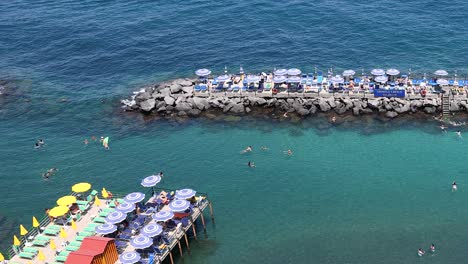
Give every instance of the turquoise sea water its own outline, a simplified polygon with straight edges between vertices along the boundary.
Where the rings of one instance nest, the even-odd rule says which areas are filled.
[[[271,70],[275,66],[298,67],[311,72],[315,65],[324,71],[327,67],[348,68],[396,67],[403,71],[410,67],[421,73],[443,68],[466,76],[468,50],[464,16],[467,6],[463,1],[320,1],[312,3],[306,1],[274,2],[258,1],[190,1],[182,3],[139,1],[17,1],[0,3],[0,79],[12,80],[10,94],[0,99],[0,150],[2,190],[0,197],[0,230],[1,248],[7,248],[20,223],[30,225],[31,215],[39,215],[76,182],[89,181],[99,188],[129,192],[139,188],[141,178],[163,169],[166,175],[163,185],[170,188],[189,187],[209,193],[214,201],[216,224],[209,223],[207,236],[193,243],[192,254],[176,261],[183,263],[414,263],[418,261],[433,263],[461,263],[466,257],[468,211],[466,207],[467,191],[466,140],[457,138],[452,131],[446,134],[440,133],[434,123],[366,122],[329,128],[320,118],[311,118],[300,124],[245,120],[241,123],[209,122],[205,120],[194,120],[181,124],[120,113],[118,100],[144,84],[189,75],[198,67],[207,67],[220,72],[225,64],[234,71],[241,63],[247,71]],[[83,139],[92,136],[111,136],[111,151],[104,151],[97,145],[83,146]],[[432,241],[438,248],[437,254],[418,259],[415,251],[420,247],[427,248]],[[51,167],[59,168],[58,176],[47,182],[41,180],[40,174]],[[37,138],[45,138],[47,146],[35,151],[33,145]],[[456,194],[450,191],[451,180],[459,182],[460,189]],[[238,154],[246,145],[253,145],[254,153]],[[292,157],[285,156],[282,152],[290,147],[295,152]],[[258,167],[250,170],[245,164],[251,159]],[[267,145],[271,150],[264,152],[258,148]]]

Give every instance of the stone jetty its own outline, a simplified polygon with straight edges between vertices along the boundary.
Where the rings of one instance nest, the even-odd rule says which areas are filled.
[[[353,94],[343,93],[330,93],[326,92],[314,93],[264,94],[249,92],[233,95],[228,92],[193,92],[197,79],[177,79],[172,81],[162,83],[142,89],[134,94],[131,98],[122,100],[122,106],[125,111],[140,111],[147,114],[155,114],[164,116],[195,117],[208,110],[233,115],[244,115],[261,108],[272,108],[279,111],[288,112],[294,112],[303,117],[313,115],[318,112],[334,112],[338,114],[351,113],[356,116],[365,114],[378,113],[382,114],[389,118],[394,118],[402,114],[421,112],[428,114],[442,113],[442,94],[428,94],[424,96],[417,94],[408,94],[403,98],[396,98],[376,97],[372,94],[364,93]],[[450,112],[468,111],[467,96],[450,96]]]

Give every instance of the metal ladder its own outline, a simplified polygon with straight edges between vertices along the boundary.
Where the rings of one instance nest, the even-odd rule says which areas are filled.
[[[448,92],[442,94],[442,110],[443,116],[444,118],[448,118],[450,115],[450,96]]]

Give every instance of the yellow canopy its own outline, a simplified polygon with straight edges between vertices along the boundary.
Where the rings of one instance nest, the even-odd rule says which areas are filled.
[[[5,259],[3,255],[2,254],[1,252],[0,255],[0,261],[4,261]]]
[[[86,192],[87,191],[91,189],[91,184],[87,183],[79,183],[72,186],[72,191],[78,193]]]
[[[60,198],[56,201],[57,203],[57,205],[62,206],[67,206],[72,204],[76,202],[76,197],[74,196],[64,196]]]
[[[16,236],[17,235],[14,235],[13,242],[14,245],[16,246],[20,246],[20,244],[21,244],[19,240]]]
[[[50,239],[50,248],[54,250],[56,249],[56,245],[54,240],[52,239]]]
[[[62,238],[66,238],[67,237],[67,233],[65,232],[64,228],[61,228],[60,231],[60,237]]]
[[[97,206],[100,206],[101,203],[100,200],[96,194],[95,198],[95,202],[93,203]]]
[[[65,215],[69,210],[69,208],[65,206],[56,206],[49,211],[49,215],[52,217],[59,217]]]
[[[72,229],[75,230],[77,229],[77,227],[75,222],[72,218],[71,225]]]
[[[44,261],[45,260],[45,256],[42,251],[43,250],[39,250],[38,253],[38,258],[40,261]]]
[[[102,192],[102,197],[106,199],[106,197],[107,199],[109,195],[108,194],[108,193],[105,188],[103,188],[101,194]]]
[[[20,225],[20,235],[23,236],[27,234],[28,232],[26,228],[22,225]]]
[[[37,228],[37,227],[41,226],[40,225],[36,218],[33,216],[32,220],[33,224],[33,227]]]

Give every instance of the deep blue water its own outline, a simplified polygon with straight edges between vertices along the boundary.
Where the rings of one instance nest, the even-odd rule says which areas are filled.
[[[120,114],[118,100],[144,85],[173,78],[191,76],[196,68],[207,67],[220,74],[225,65],[234,73],[241,64],[247,72],[270,70],[274,67],[300,67],[304,72],[332,67],[337,71],[348,68],[368,71],[374,67],[395,67],[405,73],[409,67],[415,72],[428,73],[440,68],[466,76],[468,56],[467,5],[465,1],[255,1],[1,1],[0,6],[0,79],[11,80],[9,95],[0,99],[0,150],[2,190],[0,197],[0,214],[7,219],[0,223],[1,248],[7,248],[20,222],[28,226],[32,215],[39,214],[78,181],[88,181],[99,187],[128,192],[137,189],[141,178],[160,170],[167,171],[164,183],[167,187],[189,187],[211,193],[215,206],[216,226],[209,224],[208,237],[195,242],[191,255],[179,263],[259,263],[412,263],[419,261],[434,263],[459,263],[466,259],[467,234],[464,184],[466,180],[466,142],[450,133],[440,134],[432,123],[411,125],[394,122],[387,124],[372,122],[348,126],[324,128],[323,122],[311,119],[301,124],[245,121],[239,124],[195,120],[185,124],[156,120],[144,120],[141,116]],[[81,141],[92,135],[110,135],[112,151],[106,152],[93,144],[85,148]],[[428,246],[432,242],[440,246],[437,255],[417,260],[415,249]],[[41,180],[40,173],[51,167],[59,167],[59,175],[47,183]],[[37,152],[31,147],[37,138],[46,138],[47,146]],[[451,180],[459,181],[462,189],[457,193],[450,193]],[[247,156],[238,154],[246,145],[254,145],[255,151]],[[295,151],[293,157],[285,157],[281,152],[289,147]],[[248,160],[254,160],[258,167],[250,171],[245,165]],[[262,152],[257,148],[262,145],[270,146],[270,151]]]

